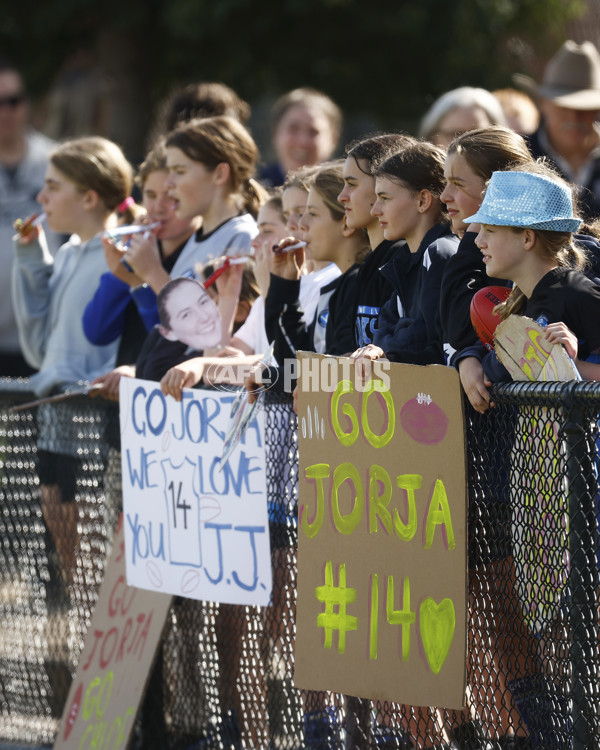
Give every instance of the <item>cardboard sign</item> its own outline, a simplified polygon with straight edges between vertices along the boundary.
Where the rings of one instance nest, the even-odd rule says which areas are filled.
[[[561,344],[552,344],[545,339],[543,327],[533,320],[525,316],[511,315],[496,327],[495,336],[495,348],[498,358],[515,381],[565,381],[579,379],[576,367],[564,348]]]
[[[122,523],[116,537],[111,557],[107,564],[102,585],[80,659],[76,675],[70,689],[60,727],[54,746],[56,750],[77,750],[81,748],[126,748],[144,692],[144,689],[171,604],[172,597],[131,588],[125,583],[125,555]]]
[[[531,406],[519,411],[513,433],[519,437],[511,447],[510,476],[512,515],[512,544],[515,569],[515,588],[520,599],[524,618],[529,627],[538,634],[554,621],[564,603],[569,577],[568,535],[569,523],[567,503],[563,499],[568,497],[569,489],[566,474],[567,449],[562,429],[563,420],[557,408]]]
[[[532,407],[519,413],[514,433],[520,436],[520,442],[511,447],[510,484],[515,490],[512,494],[512,540],[516,579],[515,588],[520,599],[525,622],[538,634],[553,621],[563,604],[568,578],[568,560],[565,551],[568,547],[568,520],[565,510],[555,499],[567,495],[564,465],[566,448],[560,433],[560,420],[554,409],[543,407]],[[543,326],[525,316],[511,315],[497,327],[495,335],[497,356],[515,381],[567,381],[580,379],[575,364],[561,344],[552,344],[545,339]]]
[[[295,660],[295,683],[299,688],[333,691],[371,699],[388,700],[413,705],[461,708],[464,704],[466,673],[467,562],[466,557],[466,463],[461,391],[457,371],[442,366],[420,367],[379,362],[371,380],[364,384],[356,378],[354,367],[348,359],[301,354],[299,388],[299,531],[297,629]]]
[[[240,443],[225,462],[221,463],[235,393],[222,393],[185,389],[181,403],[163,395],[158,383],[122,378],[120,386],[120,408],[127,581],[131,585],[193,598],[237,604],[268,605],[271,592],[271,561],[267,510],[263,413],[252,420]]]

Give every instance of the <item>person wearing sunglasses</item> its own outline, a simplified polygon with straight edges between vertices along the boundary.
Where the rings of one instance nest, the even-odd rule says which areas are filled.
[[[29,108],[25,85],[19,70],[11,61],[0,59],[0,262],[3,272],[0,276],[0,376],[17,376],[32,373],[21,353],[11,297],[11,269],[14,253],[12,237],[14,233],[13,224],[17,218],[23,218],[40,211],[36,196],[43,186],[49,153],[55,146],[54,142],[29,127],[28,122]],[[46,232],[50,248],[54,252],[60,244],[58,236],[51,232]]]

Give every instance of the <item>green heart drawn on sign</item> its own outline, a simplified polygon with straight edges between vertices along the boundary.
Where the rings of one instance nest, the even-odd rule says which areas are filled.
[[[420,634],[425,654],[431,670],[435,674],[439,673],[447,657],[453,638],[455,627],[455,612],[454,605],[451,599],[445,598],[438,605],[433,598],[428,597],[423,600],[420,606]]]

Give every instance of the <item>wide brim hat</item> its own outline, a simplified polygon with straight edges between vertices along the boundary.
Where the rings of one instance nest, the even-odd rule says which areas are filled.
[[[483,201],[477,213],[464,220],[466,224],[475,223],[497,226],[504,226],[573,233],[581,227],[582,219],[573,216],[573,204],[570,189],[565,185],[545,176],[529,172],[494,172],[489,182]]]
[[[600,55],[594,44],[588,41],[579,44],[570,40],[563,44],[547,64],[541,84],[537,84],[533,78],[520,74],[514,74],[513,81],[531,94],[551,100],[558,105],[566,108],[584,110],[600,110]]]

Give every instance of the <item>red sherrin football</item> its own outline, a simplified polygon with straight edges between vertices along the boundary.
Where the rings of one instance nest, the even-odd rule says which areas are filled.
[[[470,310],[471,322],[479,338],[489,350],[494,348],[494,336],[495,330],[500,321],[499,316],[495,315],[493,311],[495,306],[506,300],[510,293],[511,289],[507,287],[495,286],[489,286],[483,288],[476,292],[471,301]]]

